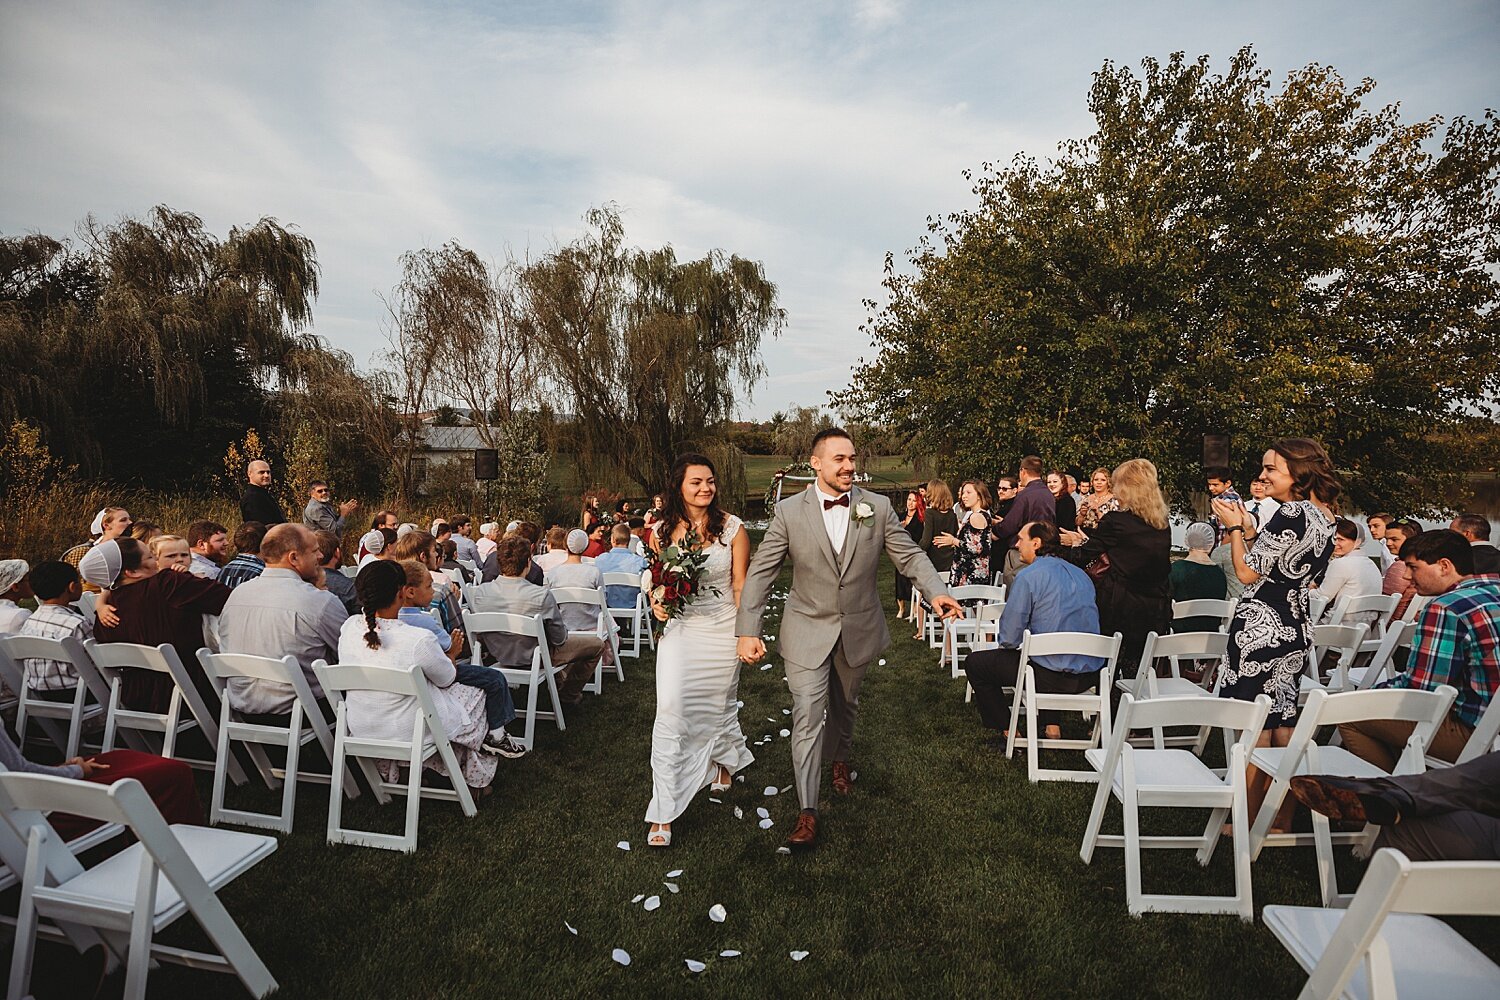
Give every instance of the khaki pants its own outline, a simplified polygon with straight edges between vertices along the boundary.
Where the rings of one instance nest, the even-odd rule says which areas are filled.
[[[550,655],[554,667],[564,668],[563,679],[559,691],[559,697],[566,703],[575,703],[581,700],[583,687],[591,681],[604,648],[604,641],[594,636],[572,636],[562,644],[550,647]]]
[[[1388,772],[1392,771],[1415,727],[1415,723],[1386,720],[1368,720],[1340,725],[1339,730],[1344,745],[1350,752]],[[1473,732],[1472,728],[1458,721],[1450,714],[1439,725],[1426,752],[1445,761],[1455,761]]]

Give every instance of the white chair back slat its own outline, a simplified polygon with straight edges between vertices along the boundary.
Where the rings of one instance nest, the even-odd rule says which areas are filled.
[[[1087,750],[1099,747],[1101,742],[1110,738],[1111,688],[1122,639],[1118,631],[1111,636],[1077,632],[1035,633],[1025,630],[1021,645],[1018,683],[1013,696],[1007,756],[1012,756],[1019,745],[1027,750],[1028,779],[1033,782],[1046,780],[1092,782],[1098,779],[1094,771],[1041,768],[1039,758],[1039,748]],[[1095,689],[1077,694],[1042,693],[1037,690],[1033,657],[1067,654],[1090,656],[1104,660]],[[1078,712],[1094,719],[1090,734],[1086,739],[1047,738],[1039,728],[1038,710]],[[1024,710],[1027,722],[1025,736],[1021,735],[1020,718]]]
[[[502,612],[478,612],[466,610],[463,614],[464,623],[478,656],[482,656],[483,636],[487,634],[505,634],[534,639],[534,646],[530,666],[523,668],[497,665],[511,687],[525,687],[529,693],[524,713],[524,734],[520,741],[528,750],[534,748],[536,723],[538,719],[553,720],[559,730],[566,730],[566,724],[555,676],[561,671],[552,662],[542,615],[528,616]],[[551,711],[540,708],[541,693],[545,688],[550,700]]]
[[[85,723],[103,715],[107,697],[99,697],[105,690],[91,664],[81,642],[71,637],[58,639],[23,635],[0,635],[0,678],[17,696],[16,729],[19,746],[25,747],[28,721],[34,721],[68,759],[79,755]],[[24,664],[27,659],[54,660],[70,664],[78,678],[71,700],[61,702],[38,696],[25,682]]]
[[[617,653],[621,656],[640,657],[642,642],[653,650],[655,637],[646,591],[648,575],[641,573],[603,573],[603,583],[605,587],[629,587],[635,590],[633,602],[630,607],[623,608],[609,607],[609,613],[616,622],[624,624],[625,630],[623,637],[617,640]]]
[[[1233,613],[1235,602],[1230,600],[1208,599],[1195,599],[1197,600],[1173,601],[1173,619],[1203,617],[1218,617],[1222,626],[1228,623]]]

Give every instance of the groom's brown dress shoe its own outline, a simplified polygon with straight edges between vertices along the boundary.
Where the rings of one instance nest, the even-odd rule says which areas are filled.
[[[786,841],[786,845],[795,850],[805,850],[815,846],[817,834],[817,813],[812,810],[803,810],[799,815],[795,828]]]
[[[852,781],[848,762],[835,761],[832,766],[832,786],[834,791],[841,795],[848,795],[852,790]]]

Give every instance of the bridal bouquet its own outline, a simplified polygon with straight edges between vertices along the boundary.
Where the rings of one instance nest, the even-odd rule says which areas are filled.
[[[648,571],[650,597],[667,609],[669,619],[679,617],[687,606],[704,591],[700,580],[708,558],[695,531],[689,530],[681,541],[666,547],[659,554],[648,550],[651,561]],[[708,589],[709,596],[717,596],[717,590]]]

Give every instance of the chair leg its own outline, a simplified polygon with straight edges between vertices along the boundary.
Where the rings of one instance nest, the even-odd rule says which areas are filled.
[[[404,837],[400,849],[406,853],[412,853],[416,851],[421,794],[422,769],[423,721],[419,714],[416,725],[418,730],[413,740],[411,754],[409,761],[406,795],[406,811]],[[461,773],[449,776],[454,782],[462,781]]]
[[[231,739],[227,725],[229,709],[227,697],[222,704],[219,738],[217,742],[211,796],[210,824],[218,824],[224,811],[227,774],[227,758],[230,752],[229,745]]]
[[[528,688],[528,702],[525,714],[525,720],[523,741],[528,750],[534,749],[534,740],[540,691],[540,679],[534,670]]]
[[[1012,693],[1012,701],[1009,728],[1010,737],[1007,741],[1006,755],[1009,760],[1013,758],[1017,742],[1020,737],[1019,728],[1019,721],[1021,705],[1026,690],[1025,675],[1024,670],[1018,677],[1016,686]]]
[[[290,834],[293,828],[295,804],[295,795],[301,748],[301,730],[300,703],[295,703],[293,707],[282,789],[283,794],[280,820],[281,824],[281,832]],[[331,772],[330,783],[332,787],[338,788],[340,784],[339,777],[340,772]]]
[[[1094,799],[1079,856],[1086,864],[1090,863],[1102,825],[1102,821],[1113,786],[1113,776],[1104,774],[1101,770]]]
[[[1034,784],[1040,780],[1039,752],[1042,732],[1039,726],[1039,715],[1036,703],[1035,691],[1031,683],[1032,675],[1028,667],[1027,676],[1027,689],[1029,696],[1026,703],[1026,719],[1028,766],[1028,780]]]
[[[138,872],[134,911],[132,915],[124,995],[129,1000],[145,1000],[147,979],[151,964],[151,948],[157,884],[156,860],[147,852],[143,851]]]
[[[343,773],[347,766],[345,705],[341,700],[336,710],[335,728],[334,732],[333,773]],[[326,829],[326,839],[328,843],[337,843],[339,836],[343,798],[342,790],[335,782],[330,782],[330,796]],[[378,801],[384,802],[381,798],[383,787],[378,774],[371,775],[367,771],[367,777],[372,781],[372,789]]]
[[[41,858],[43,841],[46,835],[39,826],[29,832],[28,852],[19,904],[7,994],[7,998],[21,998],[28,994],[34,954],[38,916],[34,904],[34,888],[42,884]]]
[[[548,667],[543,669],[555,723],[559,731],[566,730],[563,707],[555,680],[556,674],[555,668]]]
[[[1248,823],[1248,805],[1245,783],[1243,779],[1236,784],[1232,808],[1232,822],[1235,877],[1235,891],[1238,915],[1243,922],[1252,923],[1254,919],[1251,864],[1249,850]]]
[[[1143,902],[1138,803],[1133,766],[1130,755],[1124,754],[1121,761],[1123,776],[1123,798],[1124,846],[1128,911],[1133,917],[1145,911]],[[1105,781],[1101,776],[1100,785],[1105,788]]]

